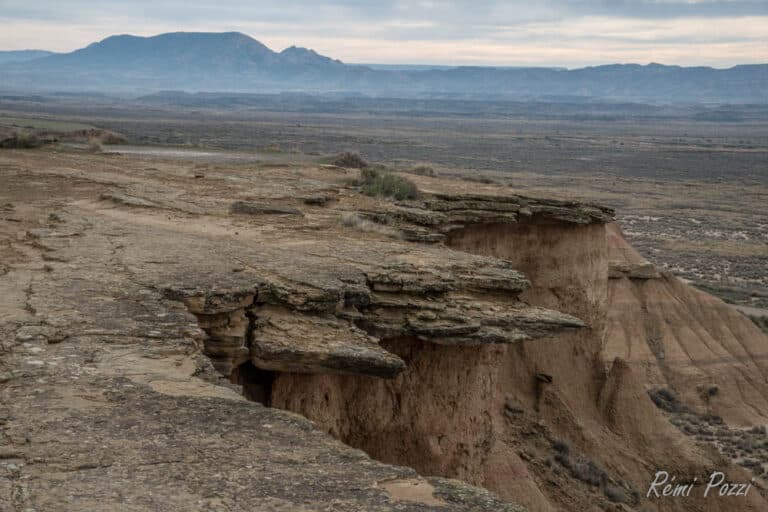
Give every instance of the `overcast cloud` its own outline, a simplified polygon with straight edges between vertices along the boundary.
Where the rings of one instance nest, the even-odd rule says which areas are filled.
[[[636,0],[452,1],[430,0],[328,1],[164,0],[104,1],[83,0],[0,0],[0,50],[36,48],[67,52],[117,33],[151,35],[171,31],[242,31],[277,50],[294,44],[311,48],[347,62],[506,65],[553,65],[573,67],[614,62],[660,62],[669,64],[727,66],[742,63],[768,62],[768,0]]]

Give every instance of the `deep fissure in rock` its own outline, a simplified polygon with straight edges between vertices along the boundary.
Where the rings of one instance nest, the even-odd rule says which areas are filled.
[[[241,386],[243,396],[248,400],[260,403],[266,406],[271,406],[272,388],[276,376],[276,372],[259,369],[249,361],[234,368],[232,372],[229,376],[230,382]]]

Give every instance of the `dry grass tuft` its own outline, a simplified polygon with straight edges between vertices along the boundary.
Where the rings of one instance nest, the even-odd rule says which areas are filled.
[[[379,234],[393,238],[400,238],[401,236],[397,230],[388,226],[374,222],[365,218],[356,212],[344,212],[341,217],[341,221],[343,225],[357,230],[362,232]]]

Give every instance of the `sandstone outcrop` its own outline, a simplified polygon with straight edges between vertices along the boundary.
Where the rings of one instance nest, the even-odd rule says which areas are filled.
[[[547,336],[562,330],[584,327],[585,323],[573,316],[526,304],[517,297],[529,285],[525,277],[503,261],[462,255],[446,261],[445,254],[429,248],[413,250],[394,261],[377,262],[376,244],[369,244],[371,254],[349,254],[357,263],[324,261],[315,270],[307,260],[292,277],[299,282],[269,275],[253,278],[254,286],[227,293],[214,292],[198,295],[196,290],[165,288],[166,296],[184,301],[207,333],[206,350],[222,373],[227,375],[237,366],[249,360],[262,369],[308,373],[339,373],[393,377],[406,367],[402,360],[378,346],[382,339],[410,337],[442,344],[464,346],[515,342]],[[311,279],[315,272],[325,272],[324,284],[314,284]],[[355,252],[346,246],[336,249],[336,257]]]
[[[374,222],[396,228],[404,240],[419,242],[434,243],[444,242],[448,233],[461,229],[469,225],[522,223],[526,222],[580,224],[602,223],[609,222],[613,217],[613,211],[605,207],[577,202],[527,197],[522,195],[512,194],[502,196],[480,195],[461,193],[434,193],[420,200],[406,201],[399,203],[388,209],[378,209],[374,211],[361,211],[360,215]]]

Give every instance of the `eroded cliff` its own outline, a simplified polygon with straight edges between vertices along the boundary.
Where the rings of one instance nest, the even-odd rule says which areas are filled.
[[[0,504],[20,509],[66,502],[73,511],[104,503],[186,510],[262,510],[430,510],[514,510],[519,503],[531,510],[635,508],[733,510],[728,500],[648,501],[643,494],[656,468],[691,476],[722,467],[732,479],[749,478],[715,451],[682,434],[653,404],[646,391],[663,386],[676,389],[686,401],[736,424],[759,420],[766,383],[761,358],[767,340],[739,313],[657,271],[625,245],[609,210],[592,205],[520,196],[467,193],[461,183],[419,177],[422,198],[399,203],[368,198],[346,183],[355,170],[307,167],[193,169],[189,164],[114,157],[10,152],[2,157],[4,217],[2,227],[3,342],[2,365],[4,476],[0,476]],[[740,510],[761,510],[765,503],[758,492],[739,502]],[[694,390],[712,381],[722,393],[704,401]],[[492,490],[509,505],[478,489],[438,477],[454,478]],[[53,451],[46,442],[54,437],[66,440]],[[712,353],[720,357],[720,365],[705,364]],[[376,461],[325,436],[324,431]],[[695,343],[708,347],[696,356]]]

